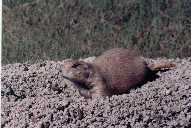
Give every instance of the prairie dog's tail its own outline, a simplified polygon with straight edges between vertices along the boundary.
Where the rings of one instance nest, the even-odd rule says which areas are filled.
[[[170,62],[163,62],[161,63],[153,64],[149,65],[149,68],[153,71],[161,71],[171,69],[171,68],[176,66],[174,63]]]

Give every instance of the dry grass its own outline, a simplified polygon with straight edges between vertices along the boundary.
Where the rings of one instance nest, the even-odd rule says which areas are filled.
[[[162,0],[156,1],[140,0],[128,0],[124,1],[112,0],[54,0],[29,0],[24,2],[20,0],[16,2],[9,0],[3,0],[3,41],[2,46],[3,64],[10,63],[30,61],[34,62],[40,59],[47,60],[57,60],[71,57],[74,58],[85,57],[99,54],[104,50],[115,47],[128,47],[137,49],[142,55],[149,57],[156,57],[160,56],[173,57],[184,57],[191,56],[191,6],[188,6],[191,2],[188,0],[181,1],[177,0]]]

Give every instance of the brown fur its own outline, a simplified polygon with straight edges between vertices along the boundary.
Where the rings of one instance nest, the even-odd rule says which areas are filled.
[[[71,60],[69,61],[65,64],[65,68],[68,74],[64,77],[66,78],[75,83],[76,83],[79,88],[80,94],[86,97],[105,96],[109,96],[115,94],[119,94],[127,92],[130,88],[135,87],[142,84],[147,81],[149,76],[151,72],[158,71],[162,69],[168,69],[175,66],[174,64],[170,63],[156,64],[149,66],[147,64],[143,59],[138,56],[135,52],[128,49],[119,48],[115,48],[105,52],[100,56],[95,59],[93,63],[88,63],[81,61],[75,60]]]

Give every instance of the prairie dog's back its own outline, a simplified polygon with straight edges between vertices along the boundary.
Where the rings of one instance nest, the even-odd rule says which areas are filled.
[[[138,84],[145,79],[146,72],[147,68],[147,66],[144,60],[143,60],[134,52],[130,50],[121,48],[115,48],[105,52],[100,56],[95,59],[94,64],[99,67],[102,75],[106,82],[110,87],[108,87],[116,93],[121,93],[125,92],[130,88]]]

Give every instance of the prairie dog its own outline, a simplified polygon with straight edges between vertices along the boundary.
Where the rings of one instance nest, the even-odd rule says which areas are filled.
[[[65,64],[65,69],[67,73],[67,75],[63,77],[75,83],[78,88],[81,95],[87,98],[98,96],[110,96],[114,94],[119,94],[126,93],[130,88],[138,86],[143,84],[149,80],[150,75],[152,75],[161,70],[170,69],[171,67],[175,67],[175,64],[168,62],[148,65],[143,59],[136,54],[137,53],[128,49],[120,48],[116,48],[108,50],[94,60],[93,63],[88,63],[83,61],[75,60],[68,60]]]

